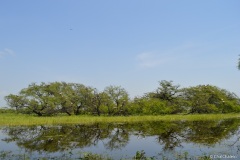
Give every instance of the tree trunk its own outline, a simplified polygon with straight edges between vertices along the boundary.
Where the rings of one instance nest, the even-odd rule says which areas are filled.
[[[38,112],[35,110],[32,111],[38,115],[38,116],[42,116],[42,113],[40,112]]]

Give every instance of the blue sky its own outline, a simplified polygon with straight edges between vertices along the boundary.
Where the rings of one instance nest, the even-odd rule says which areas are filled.
[[[132,97],[157,89],[159,80],[173,80],[174,84],[179,84],[183,87],[193,86],[201,84],[212,84],[240,95],[240,73],[237,69],[237,62],[240,51],[240,0],[200,0],[196,1],[188,0],[103,0],[40,0],[36,1],[28,0],[2,0],[0,6],[0,107],[5,105],[3,97],[11,93],[15,94],[33,82],[46,82],[61,81],[81,83],[102,90],[109,85],[119,85],[125,88]]]

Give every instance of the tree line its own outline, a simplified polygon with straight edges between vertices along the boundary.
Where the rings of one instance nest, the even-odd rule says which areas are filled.
[[[45,83],[43,82],[39,84],[33,83],[26,88],[22,89],[18,94],[10,94],[4,97],[10,107],[15,109],[18,113],[35,114],[39,116],[49,116],[61,114],[74,115],[106,115],[110,116],[125,115],[151,115],[174,114],[184,113],[184,114],[207,113],[221,113],[240,112],[240,98],[235,94],[226,90],[210,85],[200,85],[181,89],[179,85],[174,85],[172,81],[163,80],[159,82],[159,86],[155,91],[146,93],[143,96],[130,99],[128,92],[122,86],[108,86],[103,91],[99,91],[95,88],[76,83],[57,82]]]

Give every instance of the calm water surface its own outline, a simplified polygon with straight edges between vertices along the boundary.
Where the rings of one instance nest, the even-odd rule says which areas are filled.
[[[202,156],[235,156],[235,159],[240,159],[240,119],[227,119],[229,120],[211,121],[195,121],[191,122],[187,121],[169,122],[160,121],[156,122],[136,123],[113,123],[115,124],[104,123],[89,125],[83,125],[79,124],[71,125],[44,126],[34,126],[28,127],[24,126],[12,127],[0,127],[0,147],[1,155],[0,159],[8,158],[15,155],[23,155],[28,157],[31,159],[37,159],[43,157],[63,159],[76,159],[85,153],[92,152],[90,153],[105,155],[114,159],[130,159],[135,156],[137,151],[144,151],[146,156],[151,157],[155,157],[155,159],[163,159],[163,157],[170,159],[177,159],[178,155],[183,155],[187,153],[188,157],[195,158]]]

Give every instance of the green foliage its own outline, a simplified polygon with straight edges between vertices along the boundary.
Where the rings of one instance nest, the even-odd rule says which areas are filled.
[[[127,109],[125,108],[128,103],[129,99],[129,96],[126,90],[120,86],[109,86],[105,88],[104,93],[106,94],[107,98],[106,107],[107,105],[108,111],[108,115],[126,115],[127,113],[126,114]]]
[[[152,93],[152,97],[157,98],[161,100],[166,100],[164,101],[172,102],[176,97],[177,92],[178,94],[178,88],[181,86],[177,85],[173,85],[173,82],[171,81],[162,80],[164,81],[160,81],[159,84],[160,85],[156,91],[155,93]]]
[[[0,108],[0,113],[16,113],[16,110],[9,108]]]
[[[227,91],[219,88],[215,86],[205,85],[198,85],[200,86],[186,88],[182,90],[182,98],[189,102],[188,106],[186,107],[189,109],[189,113],[222,113],[239,112],[239,104],[240,106],[239,99],[234,94],[230,93]]]
[[[33,83],[26,88],[22,89],[17,95],[10,94],[4,98],[10,107],[21,113],[30,114],[35,114],[39,116],[51,116],[59,114],[76,115],[99,115],[97,116],[106,115],[110,116],[127,115],[151,115],[174,114],[184,114],[207,113],[223,113],[240,112],[240,100],[235,94],[211,85],[202,85],[191,87],[181,89],[179,85],[174,85],[172,81],[159,81],[159,87],[153,92],[148,93],[141,97],[137,97],[132,100],[131,101],[126,90],[120,86],[109,86],[104,89],[104,91],[100,92],[95,88],[89,87],[82,84],[74,83],[59,82],[45,83],[43,82],[39,84]]]
[[[165,160],[206,160],[211,160],[210,156],[208,156],[205,154],[204,154],[201,156],[195,157],[197,156],[190,156],[189,157],[188,152],[180,153],[175,153],[177,154],[173,157],[169,158],[163,155],[161,158],[160,157],[149,157],[145,156],[145,151],[141,150],[143,151],[137,151],[135,156],[131,158],[127,159],[120,159],[123,160],[130,160],[128,159],[137,160],[157,160],[160,158],[160,159]],[[115,158],[110,157],[107,155],[103,154],[99,154],[88,152],[81,154],[76,156],[79,158],[75,158],[71,157],[72,153],[68,154],[64,154],[57,156],[48,156],[44,155],[40,157],[38,157],[35,159],[42,160],[50,160],[48,159],[55,160],[74,160],[78,159],[83,160],[112,160]],[[28,153],[18,154],[14,153],[11,151],[0,151],[0,159],[3,160],[17,159],[18,160],[29,160],[31,159]]]
[[[10,107],[13,108],[18,111],[22,109],[20,108],[23,108],[27,102],[23,96],[19,95],[8,94],[10,95],[6,96],[5,95],[5,99]]]
[[[139,151],[137,151],[136,154],[132,159],[135,160],[153,160],[156,158],[152,157],[148,157],[145,155],[145,151],[143,150]]]
[[[140,98],[135,98],[133,103],[132,104],[129,108],[129,112],[136,115],[154,115],[167,114],[171,113],[170,109],[166,106],[166,102],[162,101],[158,99],[152,98],[154,99],[147,97],[144,97]]]
[[[111,160],[113,159],[104,155],[91,153],[92,152],[87,152],[89,153],[85,153],[82,157],[78,158],[81,160]]]

